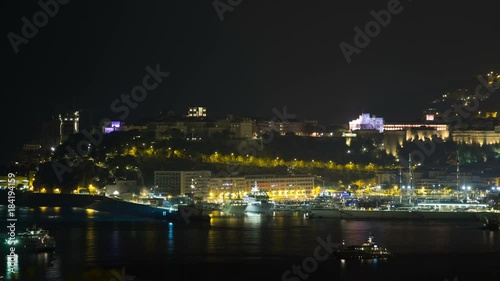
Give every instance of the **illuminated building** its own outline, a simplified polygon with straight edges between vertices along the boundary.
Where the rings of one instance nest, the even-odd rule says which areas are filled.
[[[500,74],[496,73],[495,74],[492,70],[491,72],[487,74],[488,80],[488,84],[493,86],[495,88],[499,88],[500,86]]]
[[[213,199],[217,198],[222,200],[226,199],[235,198],[239,196],[242,197],[244,192],[248,192],[248,187],[247,189],[245,178],[243,177],[226,177],[222,178],[211,178],[209,182],[209,189],[212,194]]]
[[[14,186],[16,187],[16,191],[18,187],[21,190],[33,190],[33,183],[35,180],[35,176],[36,172],[34,171],[29,171],[27,176],[17,175],[16,174]],[[9,180],[10,179],[6,174],[5,176],[1,175],[0,178],[0,190],[7,190],[9,185],[8,179]]]
[[[68,140],[68,137],[73,134],[75,134],[79,132],[79,112],[77,111],[71,114],[67,114],[63,115],[59,114],[60,136],[60,144]]]
[[[192,118],[206,118],[207,116],[207,112],[206,107],[189,107],[187,117]]]
[[[358,119],[353,120],[349,122],[349,129],[351,132],[357,130],[376,130],[380,132],[378,133],[383,133],[384,129],[384,119],[379,117],[374,116],[370,116],[370,114],[368,113],[364,113],[360,115],[359,115]]]
[[[288,176],[272,175],[250,175],[252,176],[238,177],[212,178],[210,181],[210,190],[213,194],[213,196],[219,199],[227,199],[230,197],[242,196],[246,193],[249,193],[254,185],[255,183],[260,190],[267,192],[270,197],[275,200],[284,199],[302,199],[314,197],[316,194],[314,183],[314,177],[309,175],[292,175]]]
[[[154,184],[156,189],[155,192],[165,195],[175,196],[191,194],[195,197],[206,198],[209,192],[208,188],[211,175],[211,171],[154,171]]]
[[[402,122],[398,123],[386,123],[384,126],[384,148],[387,153],[394,156],[397,156],[397,150],[402,147],[405,141],[422,140],[430,139],[437,137],[446,140],[450,137],[450,132],[448,124],[414,122]]]
[[[260,190],[266,191],[272,199],[290,199],[309,198],[315,196],[314,177],[309,175],[280,176],[278,175],[257,175],[253,176],[249,176],[245,177],[247,189],[249,192],[254,184],[256,184]]]
[[[452,134],[453,141],[458,143],[470,145],[473,144],[479,144],[480,146],[485,145],[500,144],[500,131],[475,131],[469,130],[467,131],[454,131]]]
[[[415,123],[411,123],[405,122],[407,123],[388,123],[384,125],[384,130],[387,131],[397,131],[411,129],[431,129],[439,131],[448,131],[449,129],[449,125],[447,124],[422,123],[421,122]]]
[[[116,131],[120,131],[122,126],[122,123],[119,121],[109,121],[105,123],[102,126],[102,132],[106,134]]]
[[[498,112],[485,112],[484,117],[487,118],[497,118],[498,114]]]

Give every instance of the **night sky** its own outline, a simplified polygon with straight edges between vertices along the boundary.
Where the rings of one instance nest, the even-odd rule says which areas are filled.
[[[475,76],[492,70],[500,71],[500,44],[498,14],[493,1],[401,1],[402,12],[393,15],[389,24],[381,30],[359,54],[353,54],[348,64],[338,45],[343,41],[352,45],[356,26],[362,29],[372,19],[371,10],[387,9],[388,1],[292,1],[288,0],[256,1],[244,0],[230,12],[225,12],[221,21],[211,0],[147,1],[72,1],[59,7],[59,11],[25,44],[20,44],[16,55],[7,35],[11,32],[22,36],[23,16],[32,22],[33,14],[41,9],[36,1],[3,1],[2,10],[4,82],[2,86],[3,98],[1,115],[2,127],[11,136],[3,140],[2,162],[11,158],[23,142],[31,141],[37,129],[37,121],[60,111],[92,108],[95,123],[102,117],[117,118],[110,108],[112,101],[141,83],[147,73],[144,67],[160,65],[160,70],[171,74],[139,104],[124,121],[129,123],[158,115],[163,109],[185,114],[188,106],[197,105],[207,106],[209,116],[230,113],[246,116],[272,116],[272,109],[287,106],[289,113],[296,114],[298,119],[316,119],[325,124],[346,123],[364,111],[383,117],[389,121],[417,119],[426,103],[444,91],[477,84]]]

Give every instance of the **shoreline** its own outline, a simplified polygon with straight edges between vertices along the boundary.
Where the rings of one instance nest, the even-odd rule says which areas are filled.
[[[401,220],[424,221],[440,221],[444,220],[449,221],[484,221],[484,216],[491,220],[500,220],[500,213],[483,211],[477,212],[464,212],[442,211],[389,211],[373,210],[371,211],[355,210],[321,209],[323,210],[313,210],[309,212],[307,217],[311,220],[320,219],[335,219],[368,220]]]
[[[16,194],[16,207],[71,207],[88,209],[120,215],[120,217],[126,216],[141,217],[160,219],[171,221],[182,219],[181,215],[174,212],[170,213],[164,209],[136,203],[118,200],[104,196],[95,195],[58,194],[44,193],[22,192]],[[285,212],[290,214],[297,213],[303,213],[307,220],[328,219],[365,220],[397,220],[424,221],[472,221],[477,222],[484,221],[484,217],[493,220],[500,221],[500,212],[489,212],[485,211],[475,212],[430,211],[393,211],[371,210],[350,210],[328,209],[314,209],[309,211]],[[3,190],[0,193],[0,199],[5,197],[5,200],[1,200],[0,205],[6,205],[7,192]],[[235,217],[236,215],[221,216],[213,214],[213,218]]]

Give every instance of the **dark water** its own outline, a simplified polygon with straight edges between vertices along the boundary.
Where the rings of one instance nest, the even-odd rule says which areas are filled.
[[[21,280],[195,280],[369,280],[500,280],[500,232],[480,231],[478,222],[424,222],[390,221],[308,220],[302,214],[294,213],[232,217],[214,217],[210,223],[183,223],[171,224],[154,220],[114,218],[109,215],[82,209],[46,208],[31,209],[23,207],[17,211],[17,228],[20,232],[34,223],[48,230],[56,238],[58,249],[53,253],[19,255],[19,262],[15,269],[16,274],[10,274],[5,255],[0,269],[5,278]],[[321,241],[341,242],[343,238],[350,245],[365,242],[370,231],[375,237],[375,241],[391,250],[396,256],[387,260],[357,261],[341,261],[331,257],[320,261],[314,258],[317,247],[321,257],[327,253]],[[6,218],[6,207],[0,206],[0,217]],[[131,278],[122,278],[122,268]],[[1,230],[7,235],[4,219]],[[294,267],[300,267],[300,272],[294,272]]]

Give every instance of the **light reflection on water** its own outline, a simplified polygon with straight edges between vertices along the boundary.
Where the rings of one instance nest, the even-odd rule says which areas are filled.
[[[174,236],[174,225],[173,223],[169,223],[168,226],[168,247],[168,254],[169,256],[173,256],[175,252],[175,248],[174,243],[175,243]]]
[[[20,256],[18,268],[25,275],[45,276],[46,279],[33,280],[67,280],[68,275],[82,273],[82,268],[95,265],[105,268],[125,266],[136,274],[148,274],[141,271],[144,264],[152,265],[159,270],[177,264],[192,262],[219,263],[242,263],[258,261],[263,263],[284,262],[289,267],[312,255],[314,250],[318,245],[317,239],[330,236],[332,241],[339,242],[343,239],[349,244],[357,244],[365,242],[370,232],[375,236],[375,241],[397,254],[424,253],[445,253],[500,252],[500,232],[481,231],[475,223],[445,222],[438,223],[397,221],[376,222],[372,221],[322,220],[307,220],[301,214],[288,215],[278,214],[248,214],[240,216],[220,217],[213,217],[209,225],[193,223],[187,225],[183,222],[171,224],[154,220],[130,219],[114,219],[103,213],[86,211],[82,209],[46,208],[19,210],[19,230],[35,222],[41,227],[49,230],[56,239],[58,247],[54,255],[42,254],[30,256]],[[391,264],[390,260],[339,261],[336,268],[331,261],[322,263],[319,270],[326,268],[337,270],[340,276],[359,276],[355,274],[369,274],[382,270]],[[0,208],[0,214],[4,216],[5,209]],[[2,272],[8,273],[5,263]],[[430,262],[422,268],[431,267]]]
[[[12,279],[18,279],[19,277],[19,262],[18,257],[17,255],[13,256],[10,255],[6,256],[5,255],[6,269],[5,275],[7,280]]]
[[[96,250],[97,252],[96,245],[96,235],[94,229],[95,226],[93,222],[89,222],[85,232],[85,236],[83,240],[85,243],[85,250],[86,250],[85,254],[86,260],[87,262],[91,262],[95,260],[97,256],[96,255]]]

